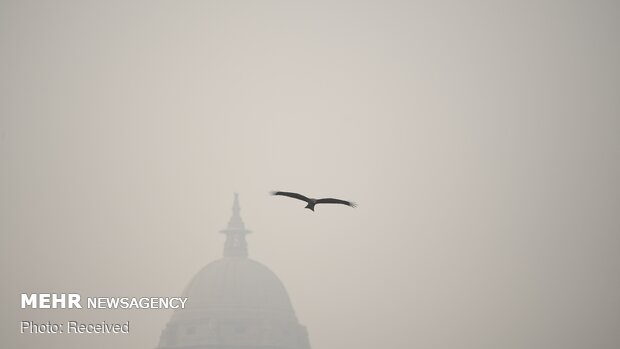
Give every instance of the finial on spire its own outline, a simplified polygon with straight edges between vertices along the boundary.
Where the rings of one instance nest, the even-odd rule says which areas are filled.
[[[247,257],[248,254],[247,249],[247,244],[245,239],[245,235],[251,233],[251,231],[245,229],[244,223],[240,215],[240,208],[238,196],[238,193],[234,193],[234,200],[232,208],[232,215],[229,221],[227,228],[220,232],[227,235],[224,250],[224,257]]]

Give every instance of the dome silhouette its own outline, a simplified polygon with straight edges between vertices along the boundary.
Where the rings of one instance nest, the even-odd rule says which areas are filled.
[[[247,244],[244,236],[251,232],[246,230],[239,213],[238,195],[236,193],[232,216],[227,228],[222,231],[226,236],[224,257],[208,264],[195,275],[185,289],[182,296],[188,298],[185,308],[176,310],[161,335],[158,349],[186,348],[199,349],[217,349],[221,348],[234,349],[244,348],[283,349],[310,349],[306,328],[298,322],[288,294],[282,282],[268,267],[247,257]]]
[[[268,268],[262,264],[247,258],[224,257],[207,265],[194,277],[183,293],[183,297],[188,297],[188,306],[195,311],[208,311],[213,312],[226,311],[232,309],[260,310],[287,313],[293,314],[293,309],[288,295],[284,286],[277,276]]]

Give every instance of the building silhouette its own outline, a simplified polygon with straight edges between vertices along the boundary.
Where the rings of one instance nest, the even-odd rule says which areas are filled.
[[[246,229],[240,214],[238,194],[235,194],[231,218],[226,229],[220,231],[226,235],[223,258],[209,263],[193,277],[183,293],[183,297],[188,297],[185,309],[177,309],[161,334],[158,349],[250,349],[254,348],[269,349],[311,349],[306,328],[299,323],[284,285],[274,273],[266,266],[249,258],[245,237],[250,231]]]

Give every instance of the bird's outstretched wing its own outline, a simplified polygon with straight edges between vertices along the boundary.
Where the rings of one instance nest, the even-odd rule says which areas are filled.
[[[316,204],[326,203],[333,204],[341,204],[346,205],[352,207],[358,207],[356,206],[358,205],[353,202],[332,198],[324,198],[316,200]]]
[[[271,194],[274,195],[286,196],[289,197],[304,201],[308,203],[310,202],[310,199],[300,194],[296,193],[279,191],[272,191]]]

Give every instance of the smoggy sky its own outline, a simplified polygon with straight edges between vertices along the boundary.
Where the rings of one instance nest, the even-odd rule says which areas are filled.
[[[285,1],[51,2],[1,1],[0,6],[0,313],[0,348],[154,348],[171,311],[24,311],[18,308],[20,292],[76,292],[88,296],[178,296],[198,269],[222,255],[224,236],[217,232],[228,223],[234,192],[240,192],[241,214],[252,233],[248,238],[250,256],[271,268],[286,285],[300,322],[307,326],[313,348],[619,348],[620,326],[620,5],[610,1],[411,2],[403,1]],[[19,320],[133,321],[132,335],[28,336],[18,334]],[[332,196],[356,201],[360,207],[318,206],[315,213],[303,209],[303,202],[267,195],[270,190],[298,191],[315,197]]]

